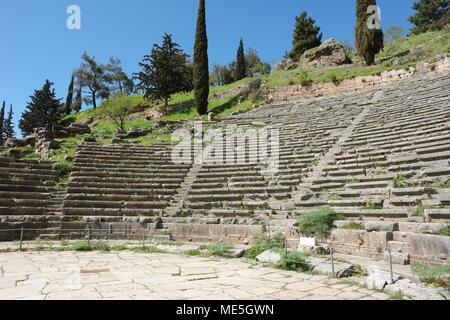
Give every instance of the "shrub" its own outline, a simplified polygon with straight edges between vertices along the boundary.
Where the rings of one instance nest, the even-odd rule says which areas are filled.
[[[337,213],[329,207],[323,207],[311,213],[304,214],[299,217],[299,232],[303,234],[314,236],[324,236],[333,226],[333,222],[336,220],[343,220],[346,218],[342,215]]]
[[[231,249],[233,249],[233,247],[232,245],[221,242],[218,242],[218,243],[208,246],[208,250],[211,255],[220,256],[227,256],[226,252]]]
[[[301,271],[307,271],[310,269],[308,264],[305,260],[303,255],[299,252],[295,251],[290,251],[286,253],[282,253],[282,257],[280,261],[277,265],[277,267],[284,270]]]
[[[244,256],[244,258],[255,260],[257,256],[266,251],[266,248],[258,246],[253,246],[245,251]]]
[[[260,77],[249,82],[248,87],[243,90],[242,93],[242,97],[245,99],[249,98],[250,100],[255,101],[260,98],[260,90],[262,83],[262,79],[261,81]]]
[[[73,166],[72,164],[65,162],[57,162],[52,164],[52,169],[60,172],[60,176],[63,177],[70,175],[71,171],[72,173]]]
[[[274,248],[283,248],[285,239],[285,235],[282,233],[278,233],[271,237],[264,233],[254,236],[253,240],[255,245],[261,247],[262,247],[266,250]]]
[[[118,129],[122,130],[126,130],[125,122],[127,117],[134,112],[135,103],[132,97],[127,95],[124,93],[118,93],[111,98],[103,102],[100,109],[102,114],[110,119]]]
[[[72,245],[72,248],[77,251],[93,251],[93,247],[88,244],[88,241],[78,241]]]

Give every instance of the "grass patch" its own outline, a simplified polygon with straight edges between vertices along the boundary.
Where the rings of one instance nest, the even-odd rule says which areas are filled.
[[[350,223],[340,228],[343,229],[352,229],[361,230],[365,230],[365,228],[363,224],[355,222],[356,221],[351,221]]]
[[[233,249],[233,246],[229,244],[222,242],[217,242],[219,243],[209,245],[207,250],[211,255],[215,256],[228,257],[227,251]]]
[[[341,214],[336,213],[334,210],[329,207],[323,207],[319,209],[310,213],[303,214],[299,218],[299,233],[312,236],[324,236],[329,230],[333,228],[333,222],[336,220],[345,220],[345,217]]]
[[[406,299],[404,295],[401,291],[397,291],[394,293],[390,294],[388,301],[389,300],[406,300]]]
[[[448,225],[440,231],[440,235],[445,236],[450,236],[450,225]]]
[[[450,188],[450,180],[447,181],[447,182],[440,185],[440,188],[445,189],[446,189]]]
[[[81,241],[78,241],[72,245],[72,249],[76,251],[102,251],[107,252],[111,250],[111,248],[107,242],[101,241],[92,241],[89,243],[85,240]]]
[[[428,285],[444,287],[446,290],[450,290],[450,264],[434,267],[432,267],[415,263],[411,265],[411,269],[414,274],[418,276],[425,281]]]
[[[134,252],[151,254],[156,253],[167,253],[167,252],[163,250],[153,246],[146,246],[142,247],[143,246],[139,247],[131,248],[129,250]]]

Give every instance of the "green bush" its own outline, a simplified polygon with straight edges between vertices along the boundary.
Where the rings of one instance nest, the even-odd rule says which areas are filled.
[[[233,249],[233,246],[229,244],[221,242],[218,242],[218,243],[208,246],[208,250],[211,255],[220,256],[227,256],[226,252],[231,249]]]
[[[310,269],[308,264],[305,260],[304,256],[299,252],[295,251],[289,251],[286,253],[282,252],[281,257],[282,257],[280,261],[277,265],[278,268],[285,270],[297,271],[304,272],[302,271],[307,271]]]
[[[60,172],[60,176],[62,176],[62,177],[70,175],[73,169],[73,165],[69,163],[65,162],[57,162],[52,164],[52,169]]]
[[[262,233],[261,234],[254,236],[253,239],[255,246],[259,246],[264,247],[266,251],[267,250],[275,247],[282,248],[283,248],[285,239],[285,235],[282,233],[278,233],[274,235],[270,238],[268,234]]]
[[[72,248],[77,251],[93,251],[93,247],[88,244],[88,241],[78,241],[72,245]]]
[[[266,251],[266,248],[258,246],[253,246],[245,251],[244,256],[244,258],[255,260],[257,256]]]
[[[337,213],[329,207],[323,207],[313,212],[304,214],[299,217],[299,233],[312,236],[324,236],[327,232],[329,230],[333,228],[333,222],[336,220],[343,220],[346,218],[342,215]]]

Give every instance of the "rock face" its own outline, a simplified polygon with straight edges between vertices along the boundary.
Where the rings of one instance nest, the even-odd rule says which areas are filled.
[[[351,62],[347,56],[344,48],[341,44],[337,42],[332,38],[322,43],[318,48],[305,52],[300,59],[300,65],[303,67],[321,66],[328,67],[340,65]]]
[[[297,66],[298,65],[291,60],[283,60],[275,64],[271,72],[271,73],[288,70],[295,69]]]

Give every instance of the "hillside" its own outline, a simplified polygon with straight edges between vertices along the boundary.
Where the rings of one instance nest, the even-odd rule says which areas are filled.
[[[326,83],[334,83],[338,88],[341,81],[360,77],[381,75],[384,71],[399,70],[406,70],[411,67],[415,67],[418,62],[429,60],[437,55],[444,55],[450,53],[449,26],[446,29],[398,39],[385,45],[385,49],[376,56],[377,64],[368,67],[358,62],[353,53],[347,53],[356,61],[352,64],[344,65],[332,68],[319,67],[304,69],[298,68],[244,79],[226,86],[211,86],[208,112],[213,112],[218,119],[228,116],[237,111],[248,111],[259,107],[264,104],[264,92],[288,86],[301,85],[309,86]],[[126,129],[136,128],[141,129],[147,129],[153,127],[157,121],[171,121],[200,119],[207,120],[207,116],[199,117],[193,104],[193,92],[176,94],[171,97],[169,106],[186,105],[171,111],[163,113],[160,117],[149,120],[145,120],[143,113],[157,113],[164,108],[162,103],[153,104],[144,100],[142,95],[131,96],[135,109],[140,112],[126,120]],[[91,108],[77,114],[73,114],[64,118],[61,123],[83,122],[92,117],[91,135],[81,135],[61,141],[61,148],[56,150],[51,159],[53,161],[62,161],[67,156],[75,156],[76,144],[89,136],[95,136],[101,143],[111,143],[117,129],[113,123],[102,115],[103,104],[95,110]],[[150,145],[156,142],[170,142],[170,134],[164,133],[160,130],[155,130],[145,136],[139,138],[139,144]],[[27,158],[40,158],[35,154],[29,154]],[[8,148],[4,153],[9,152]]]

